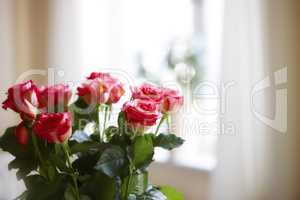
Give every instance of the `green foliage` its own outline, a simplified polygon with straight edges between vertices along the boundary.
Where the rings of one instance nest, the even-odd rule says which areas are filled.
[[[92,174],[97,171],[94,168],[99,159],[101,155],[101,152],[88,152],[82,155],[77,159],[73,162],[73,167],[82,175]]]
[[[98,115],[97,108],[97,106],[90,106],[84,102],[83,98],[79,97],[76,102],[74,102],[70,107],[71,112],[72,110],[73,116],[73,130],[83,130],[86,124],[90,122],[94,122]]]
[[[39,175],[32,175],[25,178],[24,181],[27,189],[26,194],[26,200],[52,200],[54,199],[59,200],[63,200],[65,195],[65,191],[68,185],[67,177],[63,175],[60,176],[55,180],[51,182],[48,181],[43,177]]]
[[[85,141],[87,142],[77,143],[73,143],[70,148],[71,152],[71,154],[84,153],[88,152],[89,151],[99,151],[105,149],[107,145],[105,144],[100,144],[99,142],[89,141]]]
[[[139,170],[135,171],[137,172],[134,172],[130,182],[129,188],[129,192],[130,194],[141,195],[145,193],[146,190],[147,192],[148,186],[148,172],[143,172]],[[126,183],[128,180],[128,176],[124,179],[124,183]]]
[[[34,160],[21,158],[15,158],[14,160],[10,162],[8,166],[9,170],[13,169],[17,169],[18,170],[16,174],[18,179],[19,180],[25,177],[32,171],[36,169],[37,167],[36,162]]]
[[[6,130],[4,134],[0,139],[0,148],[4,151],[8,152],[15,157],[13,161],[10,162],[8,167],[10,170],[13,169],[17,169],[17,178],[20,179],[24,178],[24,177],[32,171],[37,169],[37,161],[35,155],[35,153],[32,147],[32,145],[23,146],[18,143],[15,136],[15,127],[11,127],[7,129]]]
[[[97,172],[91,175],[82,185],[80,189],[80,193],[83,195],[87,195],[88,196],[93,200],[115,200],[116,186],[114,179],[111,178],[100,172]]]
[[[175,189],[169,186],[161,186],[163,187],[159,187],[160,191],[166,196],[168,200],[184,200],[184,198],[183,194],[179,192]]]
[[[163,148],[167,150],[171,150],[180,146],[184,143],[184,140],[182,138],[175,136],[177,135],[172,134],[168,133],[170,134],[160,134],[156,137],[154,137],[154,145],[155,147],[159,147]]]
[[[150,185],[146,192],[141,195],[139,195],[131,194],[129,198],[127,199],[130,200],[169,200],[159,189],[151,186]]]
[[[70,185],[68,185],[64,193],[64,199],[67,200],[76,200],[76,192],[72,186]]]
[[[107,128],[104,133],[105,133],[107,140],[110,141],[114,136],[119,134],[119,130],[118,128],[114,126],[111,126]]]
[[[147,134],[145,135],[137,136],[134,140],[132,148],[132,161],[135,167],[138,168],[144,168],[148,166],[152,161],[154,153],[154,149],[153,145],[152,136]]]
[[[120,175],[122,171],[123,168],[126,167],[126,162],[127,164],[125,152],[118,146],[111,146],[104,151],[101,156],[95,167],[95,169],[100,171],[110,177],[115,177]]]
[[[127,130],[126,117],[124,112],[120,112],[118,118],[118,126],[120,130],[120,131],[122,134],[125,133],[126,128]]]
[[[9,165],[9,169],[17,169],[17,177],[24,180],[27,190],[16,199],[23,200],[78,200],[79,196],[81,200],[184,200],[183,195],[170,187],[163,187],[159,188],[150,186],[148,179],[148,167],[153,160],[154,148],[159,147],[167,150],[171,150],[183,144],[184,140],[173,134],[159,134],[159,135],[139,133],[133,131],[127,126],[125,113],[120,112],[118,119],[118,126],[110,126],[103,131],[106,137],[105,142],[100,140],[98,129],[91,136],[82,131],[79,122],[82,119],[87,119],[86,123],[94,122],[96,114],[92,112],[86,115],[82,114],[74,113],[75,120],[73,126],[74,133],[68,143],[64,144],[49,144],[37,138],[36,141],[39,151],[33,148],[32,139],[27,146],[23,146],[18,143],[15,136],[15,127],[8,128],[4,134],[0,139],[0,148],[12,154],[15,158]],[[87,106],[80,97],[75,103],[77,107],[84,108]],[[42,156],[42,160],[39,159],[38,154]],[[79,188],[79,195],[75,188]]]

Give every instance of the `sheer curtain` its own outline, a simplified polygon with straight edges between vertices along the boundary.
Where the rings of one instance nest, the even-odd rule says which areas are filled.
[[[300,140],[299,121],[299,74],[300,70],[299,43],[300,34],[299,25],[300,2],[292,0],[225,0],[224,27],[224,37],[222,82],[234,81],[234,86],[227,91],[227,111],[223,117],[233,122],[236,128],[234,135],[221,135],[219,141],[219,162],[213,178],[212,199],[248,200],[280,200],[285,199],[290,200],[299,199],[300,195],[299,187],[300,183],[300,151],[299,144]]]
[[[17,82],[27,79],[33,79],[39,83],[46,83],[48,79],[50,82],[68,82],[78,80],[81,76],[81,62],[79,54],[78,38],[78,31],[75,23],[76,19],[76,0],[71,1],[67,0],[0,0],[0,69],[1,93],[0,97],[1,103],[6,96],[5,94],[8,87]],[[6,154],[0,154],[0,174],[1,178],[0,185],[0,199],[12,199],[18,196],[23,190],[23,184],[19,180],[17,183],[14,171],[8,172],[7,165],[12,158]],[[13,112],[6,112],[1,108],[0,115],[1,124],[0,127],[1,134],[9,126],[15,125],[19,120]]]

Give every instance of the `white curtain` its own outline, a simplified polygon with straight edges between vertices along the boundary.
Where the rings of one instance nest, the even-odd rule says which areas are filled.
[[[220,135],[218,152],[219,162],[213,178],[212,189],[212,199],[221,200],[225,199],[236,200],[296,200],[300,198],[300,141],[299,114],[300,58],[300,48],[299,44],[300,34],[299,26],[300,10],[300,2],[296,0],[225,0],[224,27],[224,38],[222,83],[234,81],[234,85],[227,91],[226,113],[220,117],[235,124],[234,135]]]
[[[76,11],[77,0],[70,1],[68,0],[0,0],[0,70],[1,68],[0,79],[1,82],[0,99],[2,103],[6,97],[5,93],[10,86],[25,79],[32,79],[41,84],[46,83],[48,79],[50,82],[68,82],[78,80],[82,75],[80,70],[81,64],[78,42],[79,36],[77,27],[75,23],[77,15]],[[0,199],[12,199],[18,196],[24,189],[23,183],[16,180],[14,171],[8,171],[7,166],[12,157],[7,154],[0,154],[0,175],[1,179],[0,184]],[[12,112],[8,112],[1,109],[0,112],[0,135],[8,127],[17,124],[20,119]]]

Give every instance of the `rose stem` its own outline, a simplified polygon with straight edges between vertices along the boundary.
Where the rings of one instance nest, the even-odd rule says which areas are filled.
[[[133,172],[133,168],[132,164],[130,164],[129,169],[129,175],[127,181],[125,193],[125,200],[128,198],[129,194],[129,188],[131,184],[131,181]]]
[[[34,133],[32,131],[31,134],[34,148],[39,160],[41,164],[41,167],[44,173],[47,174],[47,172],[45,166],[46,166],[41,154],[40,150],[38,146],[37,139]]]
[[[101,105],[102,104],[98,105],[96,109],[97,109],[97,119],[96,120],[97,126],[99,133],[99,142],[102,142],[101,130],[100,123],[100,119],[101,109]]]
[[[104,110],[104,120],[103,124],[102,137],[104,141],[105,133],[106,126],[108,114],[108,105],[105,105]]]
[[[171,115],[168,115],[167,118],[168,132],[171,132],[171,126],[172,122]]]
[[[168,114],[164,113],[160,120],[160,121],[156,129],[155,134],[156,135],[157,135],[160,128],[164,121],[168,116]]]
[[[75,175],[74,176],[75,172],[75,171],[71,163],[70,159],[69,150],[68,151],[69,147],[67,142],[66,142],[62,144],[63,149],[65,154],[67,158],[67,162],[69,167],[72,171],[73,174],[71,174],[72,179],[74,183],[77,199],[80,200],[79,190],[78,188],[77,179]]]

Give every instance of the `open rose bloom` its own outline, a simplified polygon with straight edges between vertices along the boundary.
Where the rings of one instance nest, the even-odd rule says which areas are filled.
[[[21,117],[25,119],[34,119],[38,112],[38,101],[39,91],[36,85],[31,81],[28,81],[23,83],[15,85],[8,89],[7,95],[7,99],[2,103],[2,107],[5,109],[10,109],[20,114]]]
[[[36,86],[32,80],[17,84],[8,89],[7,98],[2,104],[2,108],[12,110],[20,116],[20,122],[15,126],[9,127],[0,139],[0,148],[14,156],[14,160],[9,164],[9,169],[16,169],[18,179],[23,179],[26,184],[26,191],[18,198],[24,200],[48,200],[52,199],[73,200],[96,200],[100,199],[111,200],[146,199],[161,200],[184,199],[182,194],[174,189],[170,190],[163,187],[152,186],[148,180],[148,166],[153,162],[154,148],[161,148],[171,150],[183,144],[184,140],[172,133],[162,131],[161,126],[170,116],[178,111],[183,104],[183,98],[178,91],[145,83],[138,87],[131,87],[132,96],[123,105],[121,109],[115,112],[115,104],[119,102],[126,92],[123,83],[109,73],[93,72],[76,88],[77,93],[73,94],[71,88],[64,84],[60,84],[45,86]],[[113,123],[110,116],[114,113],[118,114],[118,121]],[[71,102],[72,95],[77,95],[76,101]]]
[[[143,100],[137,99],[132,101],[126,102],[123,106],[122,111],[125,113],[126,119],[129,125],[130,125],[135,129],[144,130],[144,129],[155,125],[157,121],[161,116],[161,114],[159,111],[159,105],[154,102]]]
[[[70,113],[46,113],[39,115],[34,124],[33,129],[34,133],[43,140],[47,141],[49,143],[62,143],[66,141],[71,135],[71,125],[72,127]]]
[[[125,91],[123,88],[123,84],[116,79],[111,76],[107,73],[97,73],[93,72],[88,78],[87,76],[87,80],[83,82],[81,86],[77,88],[78,93],[77,91],[78,96],[80,96],[89,104],[93,103],[100,104],[113,104],[118,102],[123,95],[124,95]]]
[[[67,108],[69,101],[72,96],[72,92],[68,85],[60,84],[55,85],[46,87],[44,87],[40,88],[39,107],[39,108],[44,109],[48,107],[49,108],[54,110],[56,108],[63,110],[63,111],[68,109]]]

